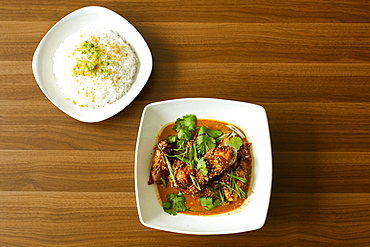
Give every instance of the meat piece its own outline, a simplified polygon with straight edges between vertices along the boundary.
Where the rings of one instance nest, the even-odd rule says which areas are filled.
[[[170,155],[172,151],[172,148],[170,144],[165,140],[162,141],[160,141],[158,145],[154,148],[154,154],[153,161],[149,178],[148,183],[149,185],[155,183],[159,184],[163,183],[162,179],[168,180],[167,179],[169,175],[169,172],[164,154],[166,154]]]
[[[191,168],[190,170],[190,165],[184,161],[176,160],[173,165],[174,175],[175,178],[178,186],[181,187],[186,187],[191,185],[192,183],[190,176],[192,173],[193,172]]]
[[[249,163],[250,163],[252,159],[251,154],[251,143],[247,142],[244,142],[241,147],[238,153],[239,155],[239,159],[247,161]]]
[[[204,158],[206,160],[208,171],[208,177],[210,181],[213,177],[221,175],[222,173],[236,162],[237,155],[237,151],[233,148],[228,146],[224,146],[222,147],[210,148],[205,155]]]
[[[216,193],[212,191],[212,190],[207,187],[205,187],[201,192],[200,196],[203,197],[210,197],[214,199],[218,199],[217,198],[215,194]]]
[[[174,172],[174,176],[176,181],[176,185],[172,180],[170,180],[172,188],[173,187],[175,187],[185,194],[192,195],[197,195],[200,191],[194,184],[191,178],[191,176],[195,177],[195,170],[190,168],[190,164],[183,161],[177,160],[175,160],[172,167]]]
[[[214,178],[221,176],[224,171],[228,170],[235,164],[237,157],[237,152],[234,148],[227,146],[222,147],[210,148],[204,156],[206,163],[206,167],[208,171],[207,175],[204,174],[199,170],[197,168],[195,177],[198,182],[200,187],[203,188],[207,184],[211,183]]]

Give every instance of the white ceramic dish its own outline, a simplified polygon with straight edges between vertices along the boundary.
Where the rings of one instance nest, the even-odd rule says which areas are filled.
[[[255,230],[260,228],[264,225],[267,215],[270,197],[272,180],[272,160],[269,130],[266,113],[263,107],[253,104],[235,101],[203,98],[187,98],[158,102],[147,105],[143,110],[137,138],[135,160],[135,185],[137,205],[139,218],[142,224],[148,227],[173,232],[188,234],[208,235],[215,234],[228,234]],[[252,143],[254,162],[252,192],[244,206],[235,213],[215,216],[192,216],[180,214],[172,216],[164,212],[158,201],[154,185],[147,185],[149,176],[154,146],[159,132],[163,126],[187,114],[194,114],[201,119],[212,119],[226,122],[238,126],[245,132]]]
[[[46,34],[41,41],[36,50],[33,57],[32,66],[34,76],[41,90],[50,101],[62,111],[68,115],[78,120],[85,122],[97,122],[102,121],[118,113],[131,103],[144,87],[148,80],[152,70],[152,56],[149,47],[139,32],[126,20],[121,16],[111,10],[101,7],[91,6],[79,9],[66,16],[54,25]],[[56,83],[52,68],[53,64],[53,56],[55,51],[64,40],[73,33],[90,26],[103,26],[112,30],[116,31],[128,41],[136,52],[139,59],[139,68],[136,80],[127,94],[117,101],[110,105],[93,109],[74,105],[63,95]]]

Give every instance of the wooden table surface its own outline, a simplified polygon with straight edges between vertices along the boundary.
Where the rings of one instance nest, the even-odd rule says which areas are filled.
[[[205,246],[348,246],[370,246],[370,2],[366,0],[346,0],[216,1],[127,0],[89,1],[1,0],[0,15],[0,246]],[[200,236],[171,233],[144,227],[139,221],[136,208],[134,184],[134,156],[137,133],[142,110],[148,103],[184,97],[213,97],[255,103],[263,106],[268,114],[273,154],[273,186],[268,216],[264,227],[257,231],[217,236]],[[77,121],[66,115],[49,102],[37,85],[31,70],[32,56],[38,44],[47,31],[64,16],[75,10],[88,5],[100,5],[115,11],[131,22],[142,34],[152,51],[154,66],[150,79],[144,89],[130,105],[117,115],[103,122],[89,124]]]

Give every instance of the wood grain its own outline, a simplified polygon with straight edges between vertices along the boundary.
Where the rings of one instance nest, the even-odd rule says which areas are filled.
[[[33,150],[17,151],[7,151],[1,150],[0,154],[3,158],[0,162],[0,168],[1,172],[0,177],[0,189],[12,191],[57,191],[64,192],[68,191],[97,192],[121,192],[126,191],[133,192],[133,168],[132,164],[134,159],[132,152],[124,151],[67,151],[63,150],[59,151],[46,150],[40,151]],[[28,157],[26,161],[24,157]]]
[[[0,204],[2,211],[0,217],[2,224],[0,243],[7,246],[12,244],[46,246],[54,245],[83,246],[110,246],[114,245],[141,246],[161,246],[164,242],[170,246],[180,245],[185,241],[184,246],[193,245],[197,246],[204,241],[211,245],[224,246],[234,242],[236,246],[246,246],[241,240],[248,239],[248,244],[255,246],[278,245],[301,245],[308,246],[313,244],[326,245],[341,245],[349,241],[354,244],[366,245],[370,228],[365,222],[370,221],[370,214],[368,210],[370,199],[369,193],[276,193],[272,195],[269,215],[266,226],[262,230],[253,232],[219,236],[190,236],[164,232],[141,227],[136,215],[136,209],[134,201],[134,193],[118,192],[95,193],[91,192],[75,192],[71,193],[55,192],[0,192]]]
[[[112,9],[122,15],[135,22],[145,21],[146,22],[156,22],[160,21],[169,22],[236,22],[259,23],[274,23],[278,22],[299,23],[369,23],[369,13],[370,5],[368,1],[364,0],[337,0],[329,1],[307,0],[299,1],[289,0],[261,2],[257,0],[246,1],[229,1],[225,3],[223,0],[197,1],[192,0],[179,3],[178,1],[172,0],[159,1],[151,0],[140,1],[136,0],[129,0],[123,2],[119,0],[106,0],[103,5]],[[102,5],[101,1],[94,0],[90,1],[61,1],[58,3],[53,3],[43,0],[38,1],[26,0],[17,0],[17,4],[13,4],[5,1],[2,4],[3,14],[0,20],[14,20],[14,15],[17,15],[17,19],[21,21],[46,21],[50,20],[57,21],[72,11],[84,6],[91,5]]]
[[[228,1],[218,0],[202,1],[144,0],[73,1],[18,0],[10,2],[1,0],[0,22],[0,246],[197,246],[206,244],[214,246],[370,246],[370,121],[370,2],[366,0],[344,0],[322,1],[312,0],[252,1]],[[144,227],[139,220],[136,207],[134,181],[134,160],[136,139],[142,111],[147,103],[183,97],[202,97],[223,98],[259,104],[265,108],[268,116],[273,154],[273,183],[269,213],[264,227],[258,231],[218,236],[196,236],[170,233]],[[71,12],[87,5],[102,5],[122,15],[140,31],[151,49],[154,65],[150,80],[137,98],[119,114],[103,122],[92,124],[82,123],[67,116],[50,103],[38,87],[32,73],[32,58],[37,45],[48,30],[58,21]]]

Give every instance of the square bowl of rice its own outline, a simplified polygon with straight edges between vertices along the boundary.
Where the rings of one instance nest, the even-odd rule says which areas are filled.
[[[35,51],[32,63],[33,74],[40,89],[51,102],[64,113],[77,120],[91,123],[105,120],[120,112],[135,99],[147,82],[151,74],[153,59],[149,48],[144,39],[134,26],[117,13],[103,7],[89,6],[77,10],[64,17],[51,28],[42,39]]]
[[[184,98],[150,103],[143,110],[137,137],[135,159],[135,189],[138,214],[141,223],[147,227],[176,233],[200,235],[211,235],[230,234],[251,231],[259,229],[265,224],[269,205],[272,182],[272,155],[268,122],[265,110],[262,106],[244,102],[223,99],[205,98]],[[167,180],[167,186],[160,182],[154,184],[150,182],[153,172],[160,174],[152,168],[157,161],[158,147],[163,141],[161,133],[172,123],[188,123],[181,116],[196,116],[198,121],[219,121],[237,126],[247,137],[251,144],[252,164],[251,168],[250,191],[248,196],[240,207],[227,212],[211,215],[204,215],[195,210],[193,215],[186,212],[181,212],[174,215],[168,212],[168,202],[163,201],[159,191],[159,186],[165,188],[175,180],[179,184],[186,174],[181,172],[185,170],[176,170],[176,165],[169,159],[174,159],[175,153],[169,154],[163,161],[165,167],[172,167],[174,176],[172,181],[171,172],[161,179]],[[184,168],[188,167],[190,156],[183,156],[185,163],[181,162]],[[193,209],[187,206],[181,211]],[[198,165],[190,169],[198,169]],[[198,176],[193,173],[196,181]],[[185,204],[189,201],[187,196]],[[194,135],[199,137],[200,133]]]

